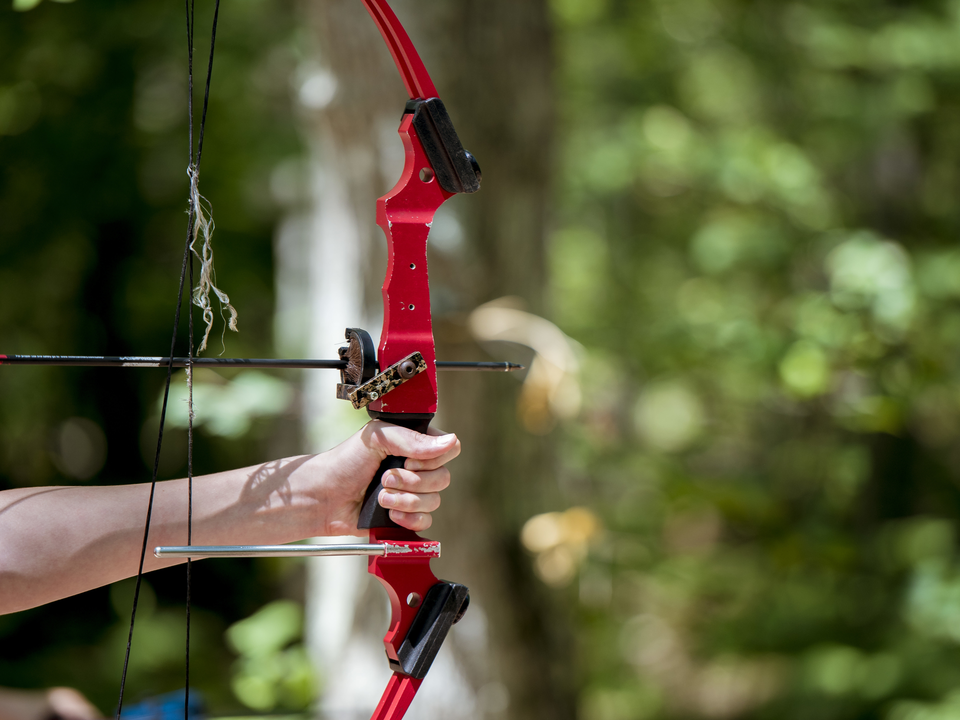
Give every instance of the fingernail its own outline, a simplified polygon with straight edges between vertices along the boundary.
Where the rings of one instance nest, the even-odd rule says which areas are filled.
[[[394,473],[385,474],[382,478],[381,483],[383,487],[394,488],[400,488],[400,483],[399,479]]]
[[[380,505],[386,508],[393,508],[396,504],[396,499],[394,495],[390,493],[382,493],[379,499]]]
[[[417,471],[422,469],[423,465],[421,461],[414,459],[408,458],[404,466],[405,469],[413,471]]]

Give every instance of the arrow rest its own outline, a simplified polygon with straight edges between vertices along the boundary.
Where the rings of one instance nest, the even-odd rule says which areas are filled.
[[[347,347],[338,349],[341,360],[346,362],[346,367],[341,370],[341,382],[337,387],[337,397],[351,402],[356,409],[361,409],[378,400],[387,393],[428,369],[421,352],[414,352],[377,374],[378,365],[375,359],[375,353],[372,340],[366,331],[350,327],[346,331]]]
[[[364,330],[356,328],[347,328],[345,332],[345,338],[348,342],[348,346],[337,349],[340,359],[347,362],[347,367],[341,370],[341,382],[338,388],[338,398],[345,399],[340,393],[340,386],[347,386],[356,387],[370,381],[377,374],[376,348],[369,333]]]

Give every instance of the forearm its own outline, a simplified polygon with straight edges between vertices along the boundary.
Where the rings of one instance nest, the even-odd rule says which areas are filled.
[[[409,458],[404,468],[390,470],[384,477],[379,501],[390,510],[390,517],[401,526],[419,533],[431,525],[431,513],[440,505],[439,492],[449,485],[449,473],[443,464],[459,455],[460,445],[455,435],[429,436],[377,421],[371,422],[340,445],[320,455],[300,456],[194,479],[192,545],[279,544],[320,535],[340,535],[356,532],[359,511],[365,492],[382,460],[389,455]],[[26,609],[135,575],[139,564],[151,485],[31,488],[0,492],[0,614]],[[147,571],[178,563],[154,558],[153,546],[188,544],[188,495],[186,479],[157,483],[144,566]]]
[[[107,487],[63,487],[20,489],[0,492],[0,614],[25,609],[137,574],[150,491],[150,484]],[[324,465],[317,456],[303,456],[196,478],[193,485],[193,545],[283,543],[323,533],[324,494],[315,490]],[[156,545],[187,545],[187,481],[183,479],[157,483],[144,569],[151,570],[172,565],[179,561],[155,559],[151,550]]]
[[[43,715],[45,708],[45,701],[42,691],[29,691],[15,690],[3,688],[0,692],[0,720],[43,720]]]
[[[52,717],[62,718],[64,720],[101,720],[102,714],[77,690],[65,687],[55,687],[42,690],[19,690],[0,687],[0,720],[46,720]]]

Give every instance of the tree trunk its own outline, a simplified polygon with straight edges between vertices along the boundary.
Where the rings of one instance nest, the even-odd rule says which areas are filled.
[[[455,304],[437,317],[438,353],[446,357],[478,357],[482,353],[464,329],[464,314],[483,303],[507,296],[516,297],[532,313],[545,315],[545,240],[552,165],[554,110],[552,79],[553,60],[546,2],[536,1],[484,0],[444,4],[444,17],[418,16],[437,21],[426,34],[437,42],[424,51],[466,147],[474,153],[483,168],[483,188],[476,196],[456,198],[448,204],[463,228],[464,246],[454,255],[434,253],[431,268],[438,268],[437,254],[444,260],[442,275],[435,271],[431,278],[434,295],[457,298]],[[550,439],[522,431],[517,420],[517,384],[513,376],[475,376],[441,378],[441,421],[460,435],[465,453],[453,468],[455,483],[436,518],[437,537],[451,538],[444,547],[444,556],[456,578],[472,588],[471,612],[484,616],[487,652],[470,658],[471,678],[478,690],[483,717],[555,720],[575,717],[575,657],[571,648],[571,625],[556,601],[534,576],[518,539],[522,524],[533,515],[551,508],[556,485],[551,467]]]

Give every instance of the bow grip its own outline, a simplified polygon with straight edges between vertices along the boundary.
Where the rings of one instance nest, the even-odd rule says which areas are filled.
[[[381,463],[377,471],[366,490],[360,513],[358,524],[358,529],[383,528],[399,528],[400,526],[390,519],[388,510],[382,507],[379,502],[379,496],[382,489],[382,476],[387,470],[402,468],[407,458],[396,456],[388,456]],[[435,414],[430,413],[416,414],[387,413],[374,411],[368,411],[371,418],[408,428],[425,435]]]

